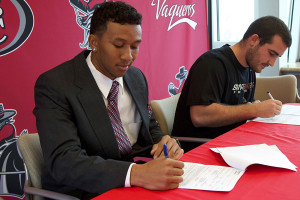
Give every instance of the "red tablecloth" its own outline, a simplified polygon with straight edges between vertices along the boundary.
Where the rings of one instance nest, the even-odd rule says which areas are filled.
[[[228,192],[222,192],[195,190],[179,189],[164,191],[150,191],[139,187],[114,189],[96,197],[94,200],[111,200],[115,199],[122,200],[128,199],[157,200],[175,200],[179,199],[190,200],[194,199],[201,200],[216,200],[220,199],[241,200],[295,200],[300,199],[300,176],[299,172],[295,172],[290,170],[260,165],[253,165],[248,167],[246,171],[234,187],[232,191]],[[240,146],[265,143],[268,145],[276,145],[289,160],[298,167],[300,166],[300,126],[295,125],[273,124],[263,123],[251,121],[230,131],[217,138],[212,140],[185,154],[180,161],[214,165],[228,166],[220,155],[211,151],[210,148],[215,147]]]

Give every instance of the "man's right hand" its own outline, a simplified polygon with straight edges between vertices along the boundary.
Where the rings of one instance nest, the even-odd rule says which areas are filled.
[[[183,180],[182,176],[184,172],[183,171],[184,163],[180,161],[167,158],[161,157],[148,162],[144,164],[137,164],[133,165],[131,171],[130,184],[133,186],[137,186],[142,187],[146,189],[153,190],[166,190],[178,188],[180,182],[184,181]]]
[[[257,117],[265,118],[274,117],[275,115],[279,115],[281,112],[282,106],[282,102],[278,100],[269,99],[259,103],[255,104],[257,112],[256,118]]]

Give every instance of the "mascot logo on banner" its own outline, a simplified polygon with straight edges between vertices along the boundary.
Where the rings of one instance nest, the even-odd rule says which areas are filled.
[[[89,47],[88,38],[88,37],[90,33],[90,26],[91,18],[93,14],[95,8],[99,6],[103,3],[107,1],[105,0],[88,0],[90,1],[84,0],[69,0],[71,5],[74,9],[76,17],[76,21],[79,26],[84,30],[84,38],[83,43],[80,43],[79,46],[84,49],[86,48],[88,49],[92,49]]]
[[[16,134],[16,129],[13,124],[14,122],[13,117],[17,114],[16,110],[8,109],[4,109],[3,105],[4,104],[0,103],[0,166],[1,170],[0,175],[0,195],[16,197],[22,199],[24,196],[24,191],[23,191],[25,179],[25,169],[23,161],[17,147],[17,142],[18,138]],[[28,134],[28,130],[24,129],[21,134]]]
[[[185,66],[183,66],[179,68],[179,72],[175,75],[175,78],[179,80],[179,85],[180,86],[176,87],[173,82],[169,83],[168,87],[168,91],[171,97],[172,96],[173,96],[179,93],[181,88],[181,87],[186,79],[187,77],[188,72],[189,71],[185,70]]]
[[[169,18],[169,24],[167,30],[168,31],[169,31],[176,26],[181,24],[183,23],[187,23],[192,29],[196,30],[197,22],[196,22],[191,19],[195,13],[195,3],[193,4],[189,4],[183,5],[175,4],[174,1],[160,0],[152,0],[151,5],[152,7],[156,7],[156,20],[160,20],[160,17]],[[168,86],[168,92],[170,96],[173,96],[179,93],[182,86],[187,77],[188,72],[189,71],[185,70],[185,66],[183,66],[179,68],[179,72],[175,75],[175,78],[179,80],[179,86],[177,87],[171,82]],[[167,4],[170,3],[171,5]]]
[[[33,12],[25,0],[16,0],[6,1],[0,0],[0,56],[8,54],[14,51],[20,47],[28,38],[33,30],[34,22]],[[6,13],[10,12],[10,19],[8,19]],[[16,13],[11,14],[15,11]]]

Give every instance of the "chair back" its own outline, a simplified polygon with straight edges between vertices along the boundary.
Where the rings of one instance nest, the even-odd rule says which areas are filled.
[[[24,134],[19,137],[17,142],[19,150],[23,158],[26,168],[26,172],[27,178],[24,186],[24,190],[26,199],[31,200],[44,200],[44,198],[60,200],[80,200],[73,196],[68,195],[48,190],[42,189],[41,178],[42,170],[44,166],[44,161],[38,133],[33,134]]]
[[[44,165],[44,163],[41,146],[40,143],[39,136],[36,132],[35,134],[25,134],[21,135],[18,139],[18,147],[23,158],[25,165],[27,169],[27,175],[28,183],[32,185],[29,185],[36,188],[42,188],[41,181],[41,177],[42,169]]]
[[[280,100],[283,104],[288,103],[294,103],[299,102],[299,97],[297,87],[297,80],[295,76],[293,75],[281,75],[283,76],[263,77],[257,77],[256,82],[256,87],[254,96],[255,100],[259,100],[262,101],[266,100],[270,98],[267,93],[268,90],[272,95],[274,99]]]
[[[171,135],[173,127],[174,120],[175,114],[176,109],[177,105],[180,95],[180,93],[175,95],[164,99],[158,100],[152,100],[150,103],[151,106],[153,110],[153,112],[161,128],[162,132],[166,134]]]

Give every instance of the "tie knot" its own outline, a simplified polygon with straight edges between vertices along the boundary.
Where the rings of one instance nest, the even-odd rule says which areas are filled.
[[[112,101],[116,99],[117,99],[118,95],[119,87],[119,83],[117,81],[113,81],[113,83],[107,98],[109,100],[107,101]]]

